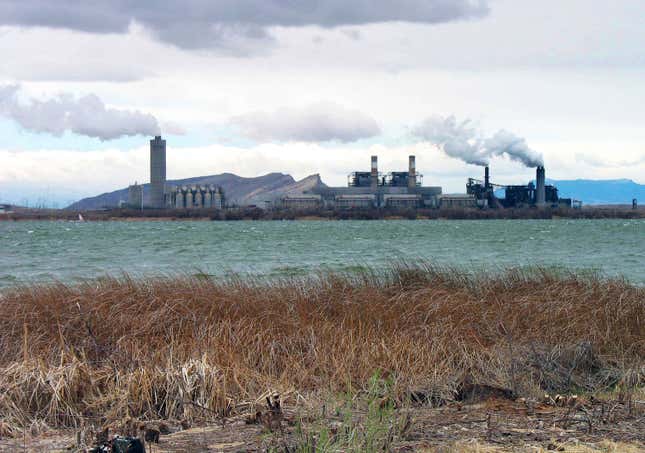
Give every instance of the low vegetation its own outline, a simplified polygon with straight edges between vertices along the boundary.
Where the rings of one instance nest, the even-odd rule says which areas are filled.
[[[367,441],[378,442],[381,450],[407,422],[392,410],[412,403],[436,407],[489,393],[512,398],[542,399],[544,394],[631,394],[642,390],[645,373],[645,289],[623,281],[545,269],[510,270],[501,275],[472,275],[448,269],[402,265],[385,272],[365,271],[359,274],[326,274],[300,279],[267,280],[242,277],[220,280],[191,276],[139,280],[124,276],[75,285],[53,284],[17,287],[0,294],[0,436],[17,435],[36,426],[74,427],[89,419],[108,424],[129,418],[140,420],[170,420],[223,419],[252,411],[257,399],[271,390],[296,407],[299,401],[323,401],[330,395],[366,395],[364,423],[356,424],[351,421],[353,399],[339,408],[346,436],[330,435],[327,427],[303,424],[295,436],[300,439],[299,451],[317,451],[306,446],[325,441],[336,448],[361,450]]]
[[[142,211],[135,209],[110,209],[91,211],[82,211],[85,220],[102,221],[125,219],[130,220],[146,219],[235,221],[242,220],[289,220],[310,219],[333,220],[436,219],[479,220],[494,219],[547,219],[562,218],[585,219],[645,219],[645,208],[632,209],[631,207],[616,206],[595,207],[591,206],[580,209],[560,208],[537,209],[533,208],[486,209],[473,208],[411,209],[388,208],[384,209],[277,209],[265,210],[258,207],[240,207],[223,210],[211,209],[147,209]],[[38,209],[30,210],[21,209],[14,212],[0,215],[0,220],[77,220],[79,211]]]

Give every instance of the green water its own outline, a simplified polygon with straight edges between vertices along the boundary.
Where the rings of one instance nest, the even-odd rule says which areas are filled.
[[[396,261],[424,261],[470,269],[491,269],[495,271],[510,266],[543,265],[595,271],[611,276],[621,275],[638,284],[645,284],[645,220],[561,220],[414,221],[362,221],[186,222],[0,222],[0,288],[20,283],[59,280],[67,282],[124,272],[138,276],[203,272],[207,274],[250,273],[272,276],[305,275],[322,269],[351,270],[366,266],[385,267]]]

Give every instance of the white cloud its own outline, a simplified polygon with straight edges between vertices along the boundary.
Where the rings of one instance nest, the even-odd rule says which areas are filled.
[[[97,95],[90,94],[77,98],[67,92],[50,99],[44,100],[31,99],[27,102],[21,102],[19,95],[20,86],[16,85],[0,85],[0,115],[15,121],[23,128],[30,131],[48,133],[59,136],[68,131],[81,135],[98,138],[102,140],[109,140],[125,136],[142,135],[154,135],[159,133],[159,126],[155,117],[149,114],[133,111],[120,110],[107,107]]]
[[[284,108],[271,112],[255,112],[242,115],[231,118],[230,123],[239,129],[244,136],[260,142],[271,141],[292,142],[318,142],[335,141],[347,143],[379,135],[381,131],[378,125],[374,119],[358,111],[345,108],[334,103],[316,103],[300,109]]]

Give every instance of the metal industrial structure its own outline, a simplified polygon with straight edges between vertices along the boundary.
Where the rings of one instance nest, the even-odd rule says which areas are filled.
[[[540,208],[545,207],[571,207],[573,200],[566,198],[560,198],[558,194],[558,189],[552,185],[546,185],[545,170],[544,166],[538,166],[536,170],[536,179],[535,183],[531,182],[525,185],[501,185],[492,183],[490,179],[490,168],[486,166],[484,172],[484,181],[469,178],[466,187],[467,194],[474,196],[477,201],[477,206],[482,207],[500,208],[501,207],[508,208],[536,206]],[[498,197],[496,191],[504,190],[504,198]]]
[[[344,209],[367,209],[387,207],[398,208],[436,207],[441,193],[441,187],[422,187],[422,180],[423,176],[416,171],[416,161],[415,156],[409,156],[408,165],[408,171],[401,171],[391,172],[384,175],[378,172],[378,156],[371,156],[371,171],[356,171],[349,174],[347,187],[317,187],[301,195],[290,195],[282,197],[280,201],[283,208],[295,209],[316,208],[322,207]]]

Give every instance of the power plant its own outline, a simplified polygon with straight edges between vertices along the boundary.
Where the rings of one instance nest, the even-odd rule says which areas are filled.
[[[280,207],[290,209],[317,208],[338,208],[345,209],[360,208],[364,209],[392,207],[401,208],[408,208],[431,207],[435,205],[437,197],[441,194],[441,187],[422,187],[422,174],[417,173],[415,156],[409,156],[408,165],[408,171],[396,171],[383,174],[378,171],[378,156],[371,156],[371,171],[354,171],[348,175],[347,187],[317,187],[301,195],[291,195],[283,197],[280,201]]]
[[[329,208],[334,209],[380,209],[384,208],[405,209],[432,208],[472,208],[491,209],[537,207],[572,207],[572,200],[559,198],[557,187],[547,184],[544,165],[537,165],[535,183],[531,182],[525,185],[501,185],[492,183],[488,164],[484,169],[484,180],[469,178],[466,185],[466,194],[443,194],[441,186],[423,186],[423,175],[417,172],[415,155],[409,155],[407,171],[391,171],[384,174],[379,171],[378,156],[371,156],[369,171],[353,171],[347,176],[347,187],[328,187],[324,185],[317,186],[301,194],[289,194],[274,200],[267,200],[273,207],[296,210]],[[196,185],[168,186],[166,179],[166,141],[157,135],[150,142],[150,181],[148,197],[144,196],[144,186],[136,183],[130,186],[128,192],[128,205],[133,208],[176,209],[226,209],[226,199],[222,187],[211,185]]]
[[[501,185],[492,183],[490,179],[490,169],[487,165],[484,170],[484,181],[469,177],[466,187],[467,194],[472,195],[477,199],[477,206],[483,208],[518,208],[534,206],[540,208],[547,207],[572,207],[572,200],[568,198],[560,198],[556,186],[546,185],[545,169],[543,165],[537,167],[535,185],[532,181],[526,185]],[[503,190],[504,196],[499,196]]]

